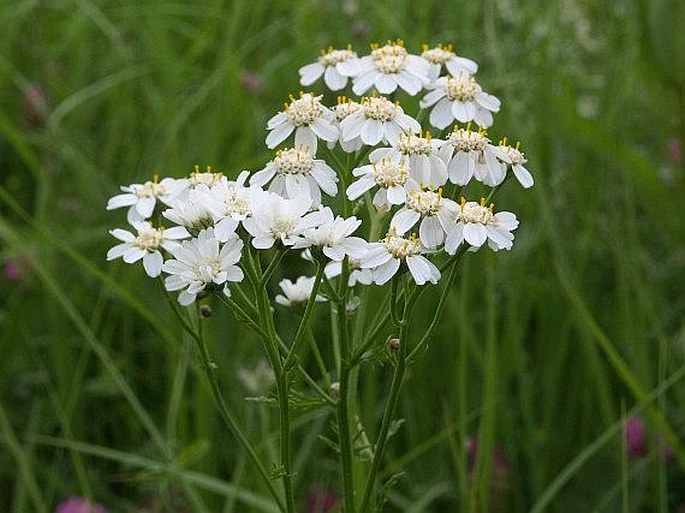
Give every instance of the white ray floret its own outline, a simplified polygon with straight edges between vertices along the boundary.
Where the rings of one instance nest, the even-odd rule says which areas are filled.
[[[423,45],[423,50],[421,57],[427,61],[430,65],[429,77],[434,80],[440,76],[443,65],[451,75],[455,76],[464,71],[470,74],[475,74],[478,70],[478,64],[472,60],[456,55],[451,44],[447,45],[439,44],[431,49],[428,45]]]
[[[321,203],[321,190],[330,196],[336,196],[338,192],[336,172],[321,159],[317,159],[304,147],[279,150],[276,157],[266,165],[264,169],[254,173],[250,181],[250,185],[263,186],[270,182],[269,190],[286,198],[293,198],[308,195],[311,199],[312,207],[317,208]]]
[[[178,225],[186,227],[191,234],[196,235],[202,230],[214,226],[214,218],[210,209],[210,205],[206,198],[210,191],[208,186],[203,183],[194,188],[188,190],[183,194],[171,202],[171,207],[162,212],[163,216]]]
[[[317,62],[303,66],[299,69],[300,81],[301,85],[308,87],[318,80],[323,76],[326,86],[332,91],[337,91],[343,89],[347,84],[349,77],[340,72],[342,63],[350,61],[355,62],[358,58],[356,52],[352,51],[350,45],[345,49],[335,49],[332,47],[322,50]]]
[[[267,127],[270,131],[266,139],[266,143],[269,149],[275,148],[295,131],[294,147],[308,147],[312,153],[316,153],[318,137],[327,142],[335,142],[338,138],[338,129],[335,123],[335,114],[321,103],[321,96],[315,96],[310,93],[301,93],[298,98],[291,96],[290,103],[285,103],[284,110],[269,119]]]
[[[368,252],[361,260],[361,268],[366,269],[371,269],[374,283],[382,285],[388,282],[396,274],[403,263],[407,267],[417,285],[422,285],[428,282],[437,283],[440,278],[440,270],[422,254],[423,250],[419,239],[414,234],[409,238],[400,237],[395,230],[391,229],[387,236],[381,241],[369,244]]]
[[[347,60],[339,66],[341,73],[354,77],[353,92],[357,95],[362,95],[374,86],[380,94],[390,94],[396,91],[398,87],[413,96],[417,94],[429,81],[428,75],[430,66],[428,62],[418,56],[409,54],[404,47],[403,41],[399,39],[393,42],[389,41],[385,46],[372,45],[371,54],[356,60]]]
[[[152,181],[148,181],[143,184],[135,184],[119,187],[124,194],[119,194],[109,199],[107,205],[107,210],[111,210],[126,207],[130,207],[130,211],[134,211],[146,220],[151,217],[158,200],[167,205],[175,197],[185,188],[185,181],[167,177],[158,182],[158,177],[156,174]]]
[[[492,125],[493,121],[492,113],[499,111],[501,104],[498,98],[483,91],[481,87],[472,76],[463,71],[454,76],[447,76],[438,78],[433,85],[433,89],[420,102],[421,108],[427,108],[433,106],[429,118],[430,124],[439,129],[444,129],[456,120],[463,123],[474,121],[480,126],[486,128]]]
[[[509,250],[513,245],[514,236],[511,232],[517,228],[519,224],[515,214],[506,211],[494,213],[494,205],[486,206],[483,198],[480,203],[462,199],[457,221],[447,234],[445,245],[445,251],[449,254],[455,254],[459,246],[464,242],[475,248],[479,248],[487,241],[490,248],[496,251],[502,249]]]
[[[240,259],[243,246],[243,242],[236,235],[222,245],[215,238],[213,229],[209,228],[200,232],[196,238],[182,242],[171,251],[174,258],[164,262],[162,270],[169,275],[164,280],[165,288],[169,291],[181,291],[178,297],[178,302],[185,306],[192,304],[196,299],[197,295],[210,287],[224,285],[223,292],[229,296],[228,282],[239,282],[243,280],[243,271],[236,265]]]
[[[356,258],[360,257],[366,252],[367,243],[363,238],[350,236],[361,225],[362,221],[353,216],[346,219],[339,216],[334,218],[331,208],[326,207],[321,210],[320,224],[303,232],[301,238],[294,243],[294,249],[319,247],[325,256],[334,261],[342,261],[346,255]]]
[[[499,185],[505,179],[505,170],[497,159],[503,154],[498,147],[492,145],[484,130],[472,131],[470,127],[462,128],[455,127],[454,130],[440,147],[440,152],[447,165],[449,181],[464,187],[474,177],[479,181],[489,186]]]
[[[401,133],[395,146],[388,148],[377,148],[370,153],[369,158],[372,162],[377,162],[384,157],[393,156],[406,158],[409,165],[409,175],[417,182],[437,187],[444,185],[447,180],[447,168],[438,150],[444,141],[432,138],[429,132],[416,134],[411,132]]]
[[[512,172],[523,188],[527,189],[534,185],[534,178],[524,165],[528,162],[520,148],[520,142],[514,147],[507,144],[506,137],[498,146],[499,151],[497,157],[501,162],[504,169],[510,167]]]
[[[107,254],[107,260],[110,261],[121,257],[127,263],[132,264],[142,259],[144,269],[148,276],[155,278],[161,273],[164,258],[159,250],[163,248],[170,253],[176,246],[178,240],[191,237],[190,233],[183,227],[174,227],[166,229],[162,227],[156,228],[149,222],[140,219],[131,224],[136,229],[137,235],[123,229],[110,230],[110,234],[122,242],[109,250]]]
[[[395,229],[399,235],[406,233],[420,221],[419,230],[420,242],[427,248],[434,250],[444,241],[446,232],[453,226],[460,206],[451,199],[442,197],[442,189],[426,188],[411,180],[407,185],[407,196],[405,206],[396,212],[391,221],[391,228]]]
[[[361,260],[354,258],[350,258],[348,259],[350,270],[348,281],[348,287],[353,287],[358,283],[365,285],[370,285],[373,281],[373,277],[371,269],[361,268]],[[340,276],[342,273],[342,261],[330,261],[325,268],[325,276],[330,279]]]
[[[389,154],[369,164],[354,169],[352,173],[358,179],[350,184],[346,190],[346,194],[349,200],[353,201],[376,186],[380,187],[373,197],[373,205],[380,210],[389,210],[392,205],[399,205],[404,203],[406,198],[405,185],[409,177],[408,158],[398,154]]]
[[[276,242],[285,246],[292,246],[303,232],[308,229],[319,225],[326,218],[321,210],[308,213],[311,203],[310,196],[305,196],[289,199],[284,198],[274,193],[267,193],[254,208],[252,217],[243,221],[243,226],[253,238],[252,245],[257,249],[270,249]]]
[[[419,132],[421,128],[418,121],[404,113],[403,108],[384,97],[363,97],[361,103],[362,108],[346,117],[340,124],[341,136],[342,141],[352,141],[359,136],[365,145],[374,146],[382,142],[395,144],[402,132],[407,131]]]
[[[288,307],[304,304],[308,302],[312,293],[315,282],[315,277],[299,276],[295,282],[288,279],[280,280],[279,285],[284,294],[278,294],[275,298],[276,303]],[[320,302],[325,302],[326,298],[317,293],[315,301]]]

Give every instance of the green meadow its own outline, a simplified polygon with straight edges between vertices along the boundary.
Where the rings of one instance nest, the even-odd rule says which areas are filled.
[[[106,201],[124,185],[147,181],[155,174],[180,177],[208,165],[234,179],[243,170],[260,170],[273,155],[264,144],[267,120],[301,89],[297,68],[315,60],[323,47],[348,45],[365,54],[370,43],[402,38],[409,52],[420,53],[422,44],[452,43],[457,53],[479,62],[478,82],[503,101],[492,132],[521,142],[536,182],[528,192],[510,182],[494,202],[520,219],[512,251],[467,253],[429,346],[406,374],[394,429],[379,473],[384,512],[598,512],[685,512],[685,24],[685,3],[675,0],[334,1],[0,0],[0,509],[9,513],[51,513],[67,496],[86,496],[111,512],[278,512],[257,472],[216,411],[192,339],[180,328],[158,281],[147,278],[141,266],[105,261],[105,252],[117,242],[107,231],[126,225],[125,211],[105,211]],[[212,299],[213,316],[203,324],[222,389],[232,411],[270,470],[278,459],[278,410],[262,372],[265,356],[258,337]],[[293,398],[293,467],[297,509],[306,513],[311,493],[341,494],[334,415],[303,394]],[[382,336],[357,374],[353,424],[359,423],[359,437],[376,438],[393,370]],[[323,360],[334,361],[333,346],[325,336],[332,320],[326,306],[317,306],[314,330]],[[419,333],[431,318],[440,294],[429,285],[416,313]],[[290,254],[270,281],[275,295],[279,279],[307,272],[304,260]],[[628,417],[644,423],[643,447],[638,455],[624,438]],[[276,325],[287,333],[297,329],[297,316],[276,308]],[[362,449],[354,465],[361,487],[367,467]],[[316,369],[311,351],[302,365]]]

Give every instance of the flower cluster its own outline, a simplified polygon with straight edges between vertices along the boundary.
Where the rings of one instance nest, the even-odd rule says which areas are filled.
[[[352,48],[323,50],[316,61],[299,69],[301,85],[312,88],[321,80],[330,91],[343,91],[335,105],[325,105],[323,94],[313,90],[290,96],[283,109],[267,121],[266,146],[276,151],[272,159],[255,172],[242,171],[234,181],[224,174],[198,168],[184,178],[164,178],[122,187],[122,193],[109,199],[107,209],[127,208],[130,229],[113,229],[110,233],[121,242],[107,252],[107,260],[122,258],[127,264],[142,261],[145,272],[152,278],[163,274],[166,290],[179,292],[178,302],[189,306],[203,293],[220,292],[230,295],[232,286],[246,277],[245,252],[275,248],[305,250],[311,259],[325,266],[326,280],[335,280],[347,264],[347,286],[384,284],[406,271],[416,284],[437,283],[442,275],[435,261],[448,259],[461,248],[476,250],[486,244],[495,251],[512,247],[518,220],[512,212],[496,212],[483,187],[498,188],[512,174],[525,189],[533,185],[520,144],[493,143],[487,132],[501,106],[498,98],[484,91],[477,79],[478,64],[454,53],[451,46],[424,47],[421,54],[411,54],[400,39],[371,47],[371,54],[360,57]],[[314,287],[314,277],[301,276],[293,281],[284,279],[276,302],[287,307],[308,301]],[[401,106],[397,96],[422,94],[420,108],[430,109],[427,123],[442,134],[436,138]],[[478,201],[464,199],[465,187],[475,187]],[[356,216],[335,214],[336,208]],[[316,301],[325,301],[327,296],[317,293]],[[386,235],[369,240],[371,232]]]

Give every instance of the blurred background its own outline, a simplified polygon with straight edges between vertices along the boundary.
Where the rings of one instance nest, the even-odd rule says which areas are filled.
[[[399,405],[404,422],[388,447],[386,511],[685,512],[685,472],[677,457],[685,430],[685,214],[685,3],[678,0],[331,1],[0,0],[0,511],[51,512],[69,496],[87,496],[113,512],[268,511],[257,476],[216,415],[189,341],[182,336],[156,282],[145,278],[142,267],[105,263],[105,253],[114,243],[107,230],[124,225],[124,212],[105,212],[106,201],[123,184],[143,182],[153,175],[185,176],[197,162],[234,177],[243,169],[257,170],[271,158],[264,144],[266,121],[299,86],[297,68],[315,60],[321,48],[348,45],[365,54],[370,43],[401,37],[410,52],[420,52],[421,44],[454,43],[456,52],[480,63],[479,82],[504,103],[491,131],[521,142],[537,184],[527,192],[511,185],[497,197],[499,208],[516,212],[521,222],[512,252],[468,254],[443,320],[425,356],[411,370]],[[278,450],[273,408],[244,398],[269,392],[260,343],[217,306],[209,328],[224,388],[243,425],[267,456]],[[335,454],[325,440],[335,438],[328,412],[302,410],[295,425],[298,500],[302,511],[329,511],[341,489]],[[381,353],[359,374],[359,415],[374,439],[391,370]],[[294,320],[279,309],[276,320],[287,329]],[[294,259],[277,277],[296,278]],[[426,300],[419,318],[430,316],[434,303]],[[318,329],[323,333],[328,317],[322,314]]]

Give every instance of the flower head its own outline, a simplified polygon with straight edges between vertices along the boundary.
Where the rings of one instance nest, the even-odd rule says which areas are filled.
[[[375,44],[371,46],[371,54],[355,61],[347,61],[341,65],[340,70],[343,74],[354,77],[353,91],[357,96],[365,93],[373,86],[380,94],[391,94],[399,87],[412,96],[417,94],[429,81],[428,74],[430,65],[423,59],[417,56],[409,54],[405,48],[403,41],[398,39],[382,46]]]
[[[412,181],[408,184],[405,206],[396,212],[391,221],[391,225],[400,235],[408,232],[417,222],[421,221],[419,228],[419,235],[421,243],[427,248],[434,249],[444,241],[446,232],[454,224],[458,209],[458,205],[450,199],[442,197],[442,188],[434,189]]]
[[[317,62],[304,66],[299,69],[300,81],[301,85],[308,87],[319,79],[323,74],[325,85],[332,91],[342,90],[347,84],[349,77],[345,75],[341,72],[341,64],[345,62],[357,60],[357,55],[349,46],[345,49],[335,49],[332,47],[322,50]]]
[[[146,220],[152,216],[157,200],[159,200],[168,205],[185,187],[184,181],[171,178],[165,178],[159,182],[158,175],[154,175],[153,180],[140,184],[132,184],[128,186],[123,186],[119,189],[124,192],[109,199],[107,205],[107,210],[117,209],[123,207],[128,207]]]
[[[142,259],[144,268],[148,276],[153,278],[160,275],[163,263],[163,259],[160,248],[170,252],[176,247],[178,240],[190,237],[190,233],[184,227],[179,226],[166,229],[162,227],[156,228],[146,221],[140,220],[134,222],[132,226],[137,231],[137,235],[122,229],[111,230],[110,234],[122,242],[109,250],[107,254],[107,260],[110,261],[120,257],[127,263],[132,264]]]
[[[195,235],[201,231],[214,225],[214,218],[210,209],[210,204],[206,199],[210,191],[208,186],[203,183],[191,189],[170,203],[171,207],[162,212],[163,216],[176,224],[187,228],[191,234]]]
[[[477,63],[467,58],[457,56],[453,50],[452,45],[445,45],[439,44],[431,49],[428,45],[423,45],[423,50],[421,57],[427,61],[430,65],[430,70],[429,75],[433,80],[439,77],[443,65],[451,75],[455,76],[465,71],[470,74],[475,74],[478,69]]]
[[[365,253],[367,244],[364,239],[350,235],[358,229],[362,221],[353,216],[346,219],[339,216],[334,218],[331,209],[327,207],[321,211],[321,222],[318,226],[307,229],[302,234],[301,238],[294,243],[294,249],[320,247],[324,255],[334,261],[341,261],[347,256],[358,258]]]
[[[372,276],[375,283],[381,285],[388,282],[400,269],[401,264],[405,264],[417,284],[422,285],[427,282],[436,283],[440,278],[440,272],[435,265],[421,254],[424,250],[419,239],[414,235],[406,239],[398,234],[396,230],[392,228],[382,241],[374,243],[369,243],[367,254],[361,259],[361,268],[372,269]]]
[[[278,283],[283,293],[276,296],[275,301],[279,304],[289,307],[308,302],[313,290],[315,279],[314,277],[299,276],[294,284],[289,278]],[[317,302],[325,302],[326,298],[317,294],[316,299]]]
[[[378,186],[378,190],[374,196],[373,202],[377,209],[389,209],[391,205],[403,204],[406,198],[405,185],[409,177],[408,160],[400,155],[392,154],[383,157],[376,161],[353,170],[353,175],[360,178],[348,186],[346,193],[349,200],[355,200],[373,187]]]
[[[410,131],[419,132],[420,124],[413,118],[405,114],[400,106],[384,97],[363,97],[361,103],[361,109],[349,115],[340,123],[341,141],[350,141],[359,137],[366,145],[373,146],[383,141],[394,145],[403,131]]]
[[[519,223],[514,214],[506,211],[494,213],[494,203],[486,207],[484,198],[479,202],[467,202],[465,198],[462,199],[458,214],[457,221],[448,232],[445,242],[445,251],[450,254],[454,254],[461,243],[465,242],[474,248],[479,248],[487,241],[491,249],[495,251],[502,249],[510,250],[513,245],[514,236],[511,232],[517,228]]]
[[[489,186],[499,185],[505,178],[505,169],[497,159],[502,156],[502,152],[492,144],[485,131],[481,129],[476,132],[471,130],[468,125],[466,129],[456,127],[440,148],[440,152],[447,165],[448,175],[451,182],[461,186],[467,185],[473,176],[479,181]]]
[[[332,109],[335,115],[338,127],[342,121],[351,115],[359,111],[362,107],[360,103],[344,96],[337,96],[337,104]],[[347,140],[343,140],[343,138],[339,137],[338,142],[343,150],[348,153],[354,152],[360,149],[364,144],[359,135],[357,137]],[[336,145],[334,143],[327,143],[330,150]]]
[[[315,158],[305,147],[280,150],[272,161],[268,163],[264,169],[255,173],[250,180],[251,185],[263,186],[270,182],[269,190],[286,198],[293,198],[308,195],[311,199],[312,208],[321,204],[321,190],[331,196],[336,196],[338,191],[337,184],[338,180],[336,172],[323,160]]]
[[[335,114],[321,103],[321,96],[315,96],[310,93],[300,93],[299,97],[290,96],[290,102],[285,104],[284,109],[269,120],[267,126],[270,131],[266,139],[266,143],[269,149],[275,148],[295,131],[295,147],[308,147],[312,153],[316,153],[318,138],[334,143],[338,137],[338,130],[334,123]]]
[[[170,250],[174,258],[164,262],[162,270],[169,275],[165,280],[165,288],[169,291],[175,291],[182,290],[178,297],[178,302],[184,306],[192,304],[196,299],[196,295],[213,285],[219,286],[224,285],[224,293],[229,294],[226,282],[241,282],[244,276],[242,270],[235,265],[240,259],[243,246],[243,242],[236,235],[221,246],[219,242],[215,237],[213,229],[209,228],[200,232],[196,238],[186,241]]]
[[[508,145],[505,137],[499,144],[497,157],[501,162],[506,173],[506,168],[510,167],[516,178],[523,187],[527,189],[534,185],[534,180],[532,174],[523,166],[528,162],[520,148],[520,143],[517,143],[515,147]]]
[[[432,90],[419,102],[423,109],[434,105],[429,118],[430,124],[437,128],[443,129],[450,125],[455,120],[463,123],[474,121],[480,126],[488,128],[493,122],[492,112],[498,112],[500,108],[500,102],[496,97],[484,92],[473,76],[463,71],[454,76],[441,77],[436,80]]]

